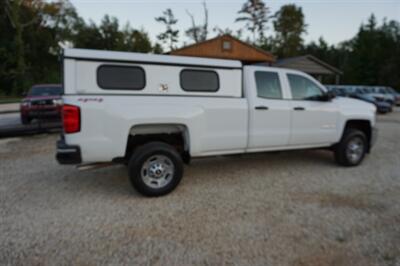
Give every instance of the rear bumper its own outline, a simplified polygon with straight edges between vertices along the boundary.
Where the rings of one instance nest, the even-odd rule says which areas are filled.
[[[61,139],[57,141],[57,149],[56,158],[59,164],[80,164],[82,161],[80,147],[78,146],[73,145],[69,145],[65,143],[65,140],[62,136]]]
[[[30,118],[61,118],[61,109],[59,106],[47,105],[45,106],[21,107],[20,110],[21,116],[27,117]]]
[[[21,115],[26,117],[33,118],[61,118],[61,114],[59,110],[32,110],[34,111],[29,111],[21,112]]]

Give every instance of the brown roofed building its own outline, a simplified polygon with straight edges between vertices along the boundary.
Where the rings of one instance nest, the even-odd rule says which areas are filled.
[[[329,80],[328,84],[333,82],[329,77],[335,77],[334,83],[339,85],[340,80],[340,76],[344,73],[338,69],[319,59],[311,55],[303,55],[305,56],[300,56],[282,59],[278,60],[274,65],[274,66],[293,69],[299,70],[314,76],[316,78],[322,82],[325,80]]]
[[[210,39],[200,43],[196,43],[176,50],[170,51],[169,54],[176,55],[202,57],[225,59],[239,60],[245,64],[264,63],[271,64],[275,61],[275,57],[270,53],[246,43],[238,39],[231,36],[232,35],[225,34],[212,39]]]
[[[322,82],[333,83],[339,84],[340,76],[342,72],[336,68],[311,55],[307,55],[277,60],[272,54],[233,37],[231,35],[225,34],[205,41],[180,48],[169,52],[169,54],[174,55],[189,56],[211,58],[238,60],[245,64],[250,64],[288,68],[299,70],[314,76]]]

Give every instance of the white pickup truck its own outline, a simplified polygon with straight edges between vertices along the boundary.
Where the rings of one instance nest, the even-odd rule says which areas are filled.
[[[375,106],[358,100],[337,97],[327,92],[324,86],[307,74],[298,71],[264,66],[244,65],[239,61],[189,57],[75,49],[65,49],[63,60],[63,133],[57,144],[57,161],[62,164],[87,164],[105,162],[127,163],[129,170],[129,175],[132,185],[141,193],[148,196],[160,196],[173,190],[181,180],[183,173],[183,163],[189,163],[191,158],[220,155],[312,148],[328,148],[332,150],[338,163],[345,166],[354,166],[359,164],[370,150],[375,138]]]

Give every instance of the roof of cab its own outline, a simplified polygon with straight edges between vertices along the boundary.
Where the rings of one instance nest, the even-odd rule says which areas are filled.
[[[228,68],[242,68],[242,62],[235,60],[215,59],[183,56],[163,55],[128,52],[109,51],[86,49],[78,49],[74,48],[72,49],[64,49],[64,57],[77,59],[101,61],[109,61],[134,62],[148,64],[173,65],[179,65],[205,67]]]

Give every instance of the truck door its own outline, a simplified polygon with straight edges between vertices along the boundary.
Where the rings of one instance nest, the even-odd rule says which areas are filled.
[[[325,145],[333,142],[336,138],[338,111],[337,103],[333,100],[333,101],[322,100],[321,97],[325,92],[318,83],[315,82],[307,76],[299,73],[287,73],[286,77],[288,86],[290,87],[291,96],[292,100],[290,102],[292,111],[291,128],[291,135],[289,144],[295,146],[312,146]]]
[[[288,144],[290,133],[290,113],[291,115],[290,102],[285,97],[286,92],[283,89],[281,81],[282,77],[278,70],[269,69],[264,67],[249,67],[245,69],[245,79],[246,93],[249,103],[249,122],[248,151],[259,151],[271,149],[275,147],[284,146]]]

